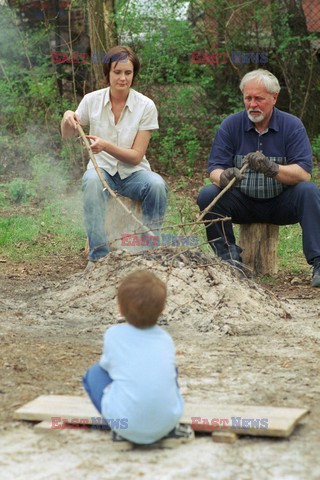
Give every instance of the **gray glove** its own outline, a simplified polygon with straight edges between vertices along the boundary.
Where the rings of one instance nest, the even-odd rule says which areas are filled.
[[[254,153],[250,153],[243,159],[249,163],[249,168],[257,172],[262,173],[266,176],[273,178],[278,174],[279,170],[279,165],[276,163],[270,160],[264,155],[258,151]]]
[[[233,178],[237,178],[234,184],[240,183],[244,176],[240,171],[239,169],[235,167],[231,167],[223,171],[220,176],[219,184],[222,189],[224,189],[230,182]]]

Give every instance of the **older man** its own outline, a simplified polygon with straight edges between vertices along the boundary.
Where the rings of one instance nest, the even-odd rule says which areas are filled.
[[[270,223],[282,225],[301,223],[303,238],[303,249],[307,262],[313,266],[312,286],[320,288],[320,189],[310,181],[312,168],[312,150],[306,131],[302,123],[297,117],[281,111],[275,107],[280,88],[277,78],[267,70],[259,69],[245,74],[239,86],[243,94],[245,110],[227,117],[220,126],[212,144],[209,160],[209,171],[212,184],[201,189],[198,199],[199,210],[204,210],[224,187],[235,177],[235,185],[218,201],[213,210],[203,217],[207,220],[223,216],[231,216],[233,223]],[[224,223],[218,222],[207,226],[207,238],[212,248],[219,257],[233,264],[241,262],[241,249],[236,243],[231,222]],[[242,175],[239,170],[245,161],[249,161],[249,169]]]

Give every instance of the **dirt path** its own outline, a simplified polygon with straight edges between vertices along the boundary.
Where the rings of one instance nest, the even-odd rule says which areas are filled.
[[[0,447],[1,480],[132,479],[205,479],[248,480],[253,479],[316,480],[320,478],[319,452],[320,438],[319,322],[320,318],[319,291],[309,287],[306,279],[300,286],[276,287],[277,292],[265,291],[251,282],[242,281],[221,264],[211,265],[210,271],[196,268],[195,258],[185,264],[179,259],[168,276],[168,266],[158,259],[130,258],[116,254],[85,278],[79,273],[84,267],[83,259],[66,259],[39,265],[0,264],[1,296],[1,368],[0,409],[1,426]],[[202,401],[310,408],[311,412],[300,424],[288,440],[242,437],[233,445],[214,444],[209,436],[200,434],[192,444],[169,450],[140,448],[125,454],[114,450],[108,433],[89,431],[66,431],[35,434],[31,423],[14,421],[13,413],[16,408],[42,394],[69,394],[82,395],[81,376],[88,366],[99,359],[102,346],[102,334],[107,326],[118,321],[114,300],[117,280],[140,265],[152,268],[169,281],[170,294],[166,310],[160,322],[175,339],[181,389],[185,399]]]

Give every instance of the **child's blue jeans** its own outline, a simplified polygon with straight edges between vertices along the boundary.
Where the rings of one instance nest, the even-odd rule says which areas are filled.
[[[87,371],[82,380],[84,387],[96,409],[101,413],[101,402],[104,391],[105,388],[113,381],[110,377],[107,371],[106,371],[97,363],[90,367]],[[176,367],[177,377],[178,375],[178,370]],[[177,378],[176,380],[178,387],[179,387]]]
[[[90,367],[87,371],[83,378],[83,385],[91,400],[97,410],[101,413],[101,402],[103,394],[105,387],[109,385],[113,381],[110,377],[107,371],[106,371],[97,363]]]

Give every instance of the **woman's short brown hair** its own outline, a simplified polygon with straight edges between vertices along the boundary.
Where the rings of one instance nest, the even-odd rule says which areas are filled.
[[[117,296],[119,305],[122,313],[127,321],[131,324],[139,328],[146,328],[155,325],[165,305],[167,291],[165,283],[161,281],[158,277],[148,270],[141,270],[132,273],[123,279],[119,287]]]
[[[110,72],[112,63],[116,62],[117,65],[119,61],[122,63],[127,62],[128,60],[132,62],[134,70],[133,73],[133,82],[139,71],[140,67],[140,62],[137,56],[131,48],[127,46],[117,46],[112,48],[106,53],[105,57],[105,61],[103,65],[103,69],[106,79],[108,86],[110,82]]]

